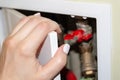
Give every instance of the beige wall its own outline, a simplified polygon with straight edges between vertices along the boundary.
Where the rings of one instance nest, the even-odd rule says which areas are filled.
[[[112,64],[112,75],[111,76],[112,80],[120,80],[120,0],[71,0],[73,1],[88,2],[92,3],[90,2],[99,3],[97,4],[102,3],[108,3],[112,5],[112,62],[111,60]]]

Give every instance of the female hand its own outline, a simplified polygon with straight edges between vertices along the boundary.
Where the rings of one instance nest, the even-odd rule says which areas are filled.
[[[51,20],[40,16],[40,14],[34,14],[36,15],[26,17],[21,20],[17,25],[13,31],[6,39],[3,44],[0,57],[0,80],[52,80],[53,77],[58,74],[59,71],[63,68],[66,63],[67,54],[69,50],[69,45],[67,44],[65,44],[58,48],[57,52],[56,52],[54,57],[45,65],[43,66],[39,63],[37,57],[36,59],[36,54],[39,47],[42,47],[42,44],[48,33],[52,31],[56,31],[56,32],[60,33],[61,31],[57,23]]]

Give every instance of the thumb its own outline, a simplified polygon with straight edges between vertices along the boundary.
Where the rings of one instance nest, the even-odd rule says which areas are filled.
[[[69,51],[70,47],[69,44],[65,44],[60,47],[59,48],[54,56],[47,64],[43,66],[40,72],[41,76],[45,78],[44,80],[52,80],[52,78],[56,76],[65,65],[67,60],[67,55]]]

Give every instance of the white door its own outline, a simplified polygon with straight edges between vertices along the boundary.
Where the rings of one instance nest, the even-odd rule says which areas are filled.
[[[52,58],[54,54],[58,47],[57,35],[56,32],[52,32],[48,34],[48,36],[45,41],[42,48],[41,47],[41,51],[38,59],[41,61],[39,62],[43,64],[43,65],[49,61],[50,59],[51,58]],[[18,22],[21,18],[25,17],[25,15],[13,9],[5,9],[7,8],[3,9],[4,17],[7,25],[6,25],[8,33],[6,34],[9,34],[13,29]],[[57,77],[53,80],[60,80],[60,75],[56,76]]]
[[[5,21],[7,25],[6,25],[8,33],[9,34],[13,29],[20,19],[24,17],[25,15],[15,10],[11,9],[5,9],[7,8],[3,9],[2,8],[4,15]]]

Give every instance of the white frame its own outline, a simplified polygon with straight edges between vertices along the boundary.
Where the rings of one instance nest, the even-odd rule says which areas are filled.
[[[111,55],[112,51],[111,50],[112,46],[111,41],[112,43],[112,34],[111,30],[112,26],[111,19],[112,19],[111,10],[111,5],[107,4],[88,3],[75,2],[71,1],[57,0],[35,0],[37,1],[31,0],[0,0],[0,7],[4,7],[13,8],[29,10],[41,11],[48,12],[64,14],[76,15],[83,16],[91,17],[96,18],[97,22],[97,45],[98,61],[98,80],[111,80]],[[25,4],[28,3],[27,5]]]

